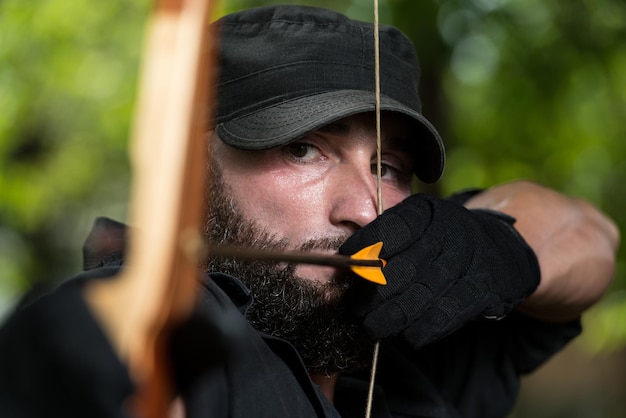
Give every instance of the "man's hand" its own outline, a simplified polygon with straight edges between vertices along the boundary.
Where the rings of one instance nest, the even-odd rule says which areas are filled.
[[[617,250],[620,242],[620,234],[614,222],[596,207],[581,199],[567,196],[541,185],[528,181],[516,181],[492,187],[474,196],[463,204],[469,208],[485,208],[499,211],[517,218],[516,229],[537,255],[541,271],[541,282],[537,290],[519,306],[518,311],[543,321],[562,322],[575,319],[600,299],[610,285],[614,276]]]
[[[386,211],[373,222],[356,232],[340,249],[340,253],[351,254],[364,247],[379,241],[384,242],[380,257],[389,262],[383,270],[388,283],[385,287],[360,281],[347,296],[346,302],[352,311],[363,320],[364,327],[374,340],[400,334],[416,348],[443,337],[478,317],[497,319],[503,317],[535,290],[540,280],[539,266],[534,253],[512,226],[514,219],[499,212],[480,210],[471,211],[457,204],[425,195],[419,194],[410,197],[398,205]]]

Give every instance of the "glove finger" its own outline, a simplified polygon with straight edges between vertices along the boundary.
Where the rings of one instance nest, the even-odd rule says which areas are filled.
[[[409,225],[405,222],[403,218],[394,213],[384,214],[377,218],[371,223],[358,230],[338,249],[341,254],[351,255],[365,247],[382,241],[383,245],[380,256],[383,258],[392,256],[405,249],[419,237],[413,233]]]
[[[436,341],[448,335],[459,328],[461,321],[454,317],[449,317],[449,309],[451,308],[444,303],[444,306],[438,306],[434,307],[425,313],[419,321],[415,322],[405,329],[402,333],[404,340],[413,348],[418,349],[428,344]]]
[[[361,317],[392,298],[405,292],[409,287],[414,286],[422,271],[427,272],[428,263],[433,254],[417,246],[410,249],[410,256],[406,252],[387,260],[387,265],[381,270],[387,280],[387,285],[376,285],[370,286],[362,280],[357,280],[348,293],[345,299],[346,303],[357,316]],[[433,282],[429,285],[432,289],[437,284],[444,284],[440,281],[428,280]],[[432,277],[432,274],[424,274],[424,277]],[[440,292],[440,289],[436,289],[435,292]]]
[[[433,291],[431,287],[424,283],[415,283],[404,292],[386,301],[366,315],[363,324],[364,329],[374,338],[378,339],[396,335],[413,323],[429,306],[433,299]]]
[[[386,267],[393,272],[387,286],[393,282],[393,277],[405,277],[403,287],[393,288],[387,293],[384,286],[379,286],[372,300],[372,311],[367,313],[364,322],[364,327],[372,336],[380,338],[397,334],[417,321],[421,321],[421,317],[435,306],[440,304],[448,298],[457,304],[457,311],[451,311],[449,316],[466,306],[473,306],[475,299],[480,292],[465,288],[468,286],[464,282],[456,283],[456,277],[448,277],[447,270],[442,270],[436,265],[429,266],[421,270],[407,260],[403,263],[397,262],[391,263]],[[401,255],[393,260],[404,260]],[[407,267],[412,266],[412,270]]]
[[[406,249],[413,243],[418,240],[430,223],[433,210],[429,196],[417,194],[409,197],[402,202],[386,211],[369,224],[360,229],[342,245],[338,252],[345,254],[353,254],[366,246],[382,241],[383,245],[381,258],[392,256]]]
[[[412,278],[417,277],[417,267],[409,260],[397,257],[389,262],[383,269],[383,273],[387,279],[387,284],[383,286],[369,282],[361,280],[356,281],[348,292],[344,301],[346,305],[357,317],[363,317],[376,308],[382,305],[388,300],[404,293],[408,287],[412,285]]]
[[[433,302],[427,310],[403,332],[403,337],[413,348],[418,348],[447,336],[469,322],[475,320],[489,303],[490,296],[488,291],[476,283],[483,283],[481,278],[468,278],[460,281],[447,292],[444,296]]]

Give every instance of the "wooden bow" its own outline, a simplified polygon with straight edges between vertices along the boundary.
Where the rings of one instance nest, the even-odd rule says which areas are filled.
[[[169,380],[164,342],[172,326],[189,314],[194,304],[198,277],[198,260],[190,255],[199,253],[192,248],[200,245],[203,220],[203,200],[207,167],[207,143],[210,75],[208,62],[210,55],[208,23],[212,0],[158,0],[150,20],[145,47],[131,150],[134,177],[130,206],[130,222],[134,227],[123,272],[112,281],[91,284],[86,291],[86,297],[107,333],[118,354],[128,365],[131,376],[139,388],[134,414],[143,417],[166,417],[172,398],[172,386]]]
[[[112,281],[92,284],[86,291],[86,297],[107,332],[117,352],[128,365],[131,374],[139,389],[133,411],[137,417],[167,417],[173,395],[164,343],[173,325],[185,318],[193,307],[198,279],[198,260],[192,254],[200,254],[206,181],[208,141],[205,134],[212,129],[208,126],[209,82],[215,74],[209,74],[208,59],[210,55],[208,17],[213,5],[212,0],[158,0],[151,19],[145,51],[136,119],[131,151],[134,173],[131,202],[130,223],[134,226],[123,273]],[[379,214],[382,210],[380,184],[380,136],[378,132],[378,179]],[[377,129],[380,133],[380,114],[377,109]]]

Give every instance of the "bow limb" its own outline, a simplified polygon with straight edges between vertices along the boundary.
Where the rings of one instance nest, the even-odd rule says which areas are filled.
[[[198,277],[197,260],[189,248],[200,242],[203,219],[203,201],[207,162],[208,102],[208,87],[210,79],[208,60],[210,55],[208,23],[212,4],[211,0],[161,0],[156,3],[148,28],[131,149],[134,178],[130,206],[130,222],[134,227],[123,272],[111,281],[91,284],[86,290],[86,298],[108,335],[120,358],[128,364],[129,370],[138,388],[137,414],[142,417],[161,417],[166,416],[173,388],[169,382],[164,342],[172,326],[189,315],[194,304]]]

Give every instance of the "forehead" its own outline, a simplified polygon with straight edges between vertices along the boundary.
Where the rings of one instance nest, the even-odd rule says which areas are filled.
[[[381,121],[380,125],[381,133],[381,139],[386,147],[397,148],[409,152],[413,152],[415,139],[414,122],[408,117],[399,113],[385,111],[381,113]],[[345,136],[358,131],[366,131],[370,134],[376,135],[376,116],[374,112],[366,112],[343,118],[321,127],[316,130],[320,132],[341,136]]]

